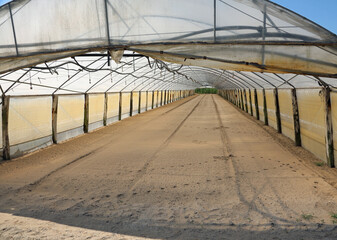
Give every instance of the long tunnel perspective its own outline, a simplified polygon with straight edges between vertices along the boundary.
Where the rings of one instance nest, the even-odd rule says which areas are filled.
[[[39,238],[50,237],[62,227],[74,233],[74,239],[81,238],[73,227],[81,228],[86,235],[116,238],[141,237],[153,239],[236,239],[277,237],[291,239],[325,237],[332,239],[337,236],[337,174],[336,170],[337,142],[337,36],[314,22],[282,6],[267,0],[47,0],[14,0],[0,7],[0,90],[1,94],[0,143],[0,237],[7,239],[18,231],[30,236],[25,224],[28,218],[34,221],[32,228]],[[39,231],[38,226],[43,224],[50,222],[50,232]],[[16,229],[10,230],[15,220],[23,223]],[[212,90],[215,94],[199,94],[200,90]],[[93,182],[86,186],[87,179]]]

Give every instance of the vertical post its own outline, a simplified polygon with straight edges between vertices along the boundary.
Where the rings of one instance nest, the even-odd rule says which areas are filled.
[[[10,96],[7,96],[3,95],[2,98],[2,138],[3,156],[3,160],[10,160],[10,150],[9,133],[8,122],[9,116],[9,112]]]
[[[263,23],[262,36],[262,40],[265,41],[265,37],[267,32],[266,24],[267,16],[267,7],[265,2],[264,6],[263,15]],[[265,45],[262,45],[262,66],[265,66]]]
[[[54,144],[57,144],[57,120],[58,104],[58,95],[52,95],[52,140]]]
[[[84,95],[84,122],[83,129],[84,133],[88,133],[89,129],[89,95],[90,94],[86,93]]]
[[[214,42],[216,42],[216,0],[214,0],[214,30],[213,28],[214,34]]]
[[[280,112],[279,100],[278,93],[278,89],[276,88],[275,87],[273,91],[274,93],[275,110],[276,117],[277,129],[278,133],[282,133],[281,117]]]
[[[300,122],[299,113],[297,97],[296,90],[294,87],[292,90],[291,88],[292,100],[293,117],[294,125],[295,143],[296,146],[301,146],[301,139],[300,126]]]
[[[262,91],[263,93],[263,101],[264,117],[264,121],[265,125],[269,126],[267,125],[269,125],[268,116],[268,111],[267,107],[266,94],[264,87]]]
[[[141,91],[139,91],[139,97],[138,108],[138,112],[140,115],[141,111]]]
[[[108,95],[107,91],[104,95],[104,106],[103,121],[103,125],[106,126],[107,126],[107,119],[108,103]]]
[[[244,105],[243,92],[240,88],[241,103],[241,109],[244,111],[245,110]]]
[[[164,105],[166,105],[166,89],[164,92]]]
[[[119,95],[119,118],[118,116],[119,122],[122,118],[122,92],[120,92]]]
[[[130,118],[133,114],[133,93],[131,90],[130,97]]]
[[[104,6],[105,8],[105,13],[106,27],[106,31],[108,44],[109,46],[111,45],[110,38],[109,26],[108,13],[107,0],[104,0],[105,4]]]
[[[245,88],[244,91],[245,105],[246,113],[248,113],[248,108],[247,97],[247,93]]]
[[[148,91],[146,91],[146,107],[145,111],[149,110],[148,109]]]
[[[253,116],[253,111],[252,102],[251,89],[249,89],[249,98],[250,104],[251,116]]]
[[[157,99],[156,106],[158,109],[159,99],[159,89],[157,92]]]
[[[254,89],[254,96],[255,102],[256,116],[257,120],[260,120],[259,111],[258,99],[257,95],[257,91],[258,90]]]
[[[332,116],[331,109],[331,90],[329,86],[324,86],[323,91],[323,93],[325,101],[326,123],[326,147],[327,163],[329,167],[335,167],[334,154],[333,132]]]
[[[161,90],[161,97],[160,106],[163,106],[163,90]]]
[[[154,109],[154,101],[155,91],[152,91],[152,104],[151,109]]]
[[[14,23],[12,11],[11,7],[11,3],[8,4],[10,15],[12,28],[14,40],[16,51],[17,57],[19,54],[17,40],[16,35]]]

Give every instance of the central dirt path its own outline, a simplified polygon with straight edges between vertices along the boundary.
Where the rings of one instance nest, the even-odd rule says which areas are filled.
[[[337,190],[304,164],[263,129],[217,95],[206,95],[189,98],[129,119],[87,135],[0,166],[0,239],[11,236],[48,237],[65,238],[103,237],[119,239],[123,237],[105,234],[111,233],[137,237],[170,239],[336,239],[337,228],[330,214],[337,213]],[[48,166],[48,157],[52,158],[52,166]]]

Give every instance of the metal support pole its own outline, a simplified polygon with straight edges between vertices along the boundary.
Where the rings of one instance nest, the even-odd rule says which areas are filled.
[[[84,120],[83,129],[84,133],[88,133],[89,129],[89,95],[90,94],[86,93],[84,95]]]
[[[122,118],[122,92],[119,92],[119,118],[118,116],[119,122]]]
[[[107,126],[107,119],[108,103],[108,93],[105,93],[104,96],[104,106],[103,121],[103,125],[106,126]]]
[[[241,109],[244,111],[245,110],[244,105],[243,92],[240,88],[241,103]]]
[[[159,99],[159,89],[157,92],[157,97],[156,106],[158,109]]]
[[[17,57],[19,54],[17,40],[16,35],[14,22],[13,17],[11,6],[10,2],[8,5],[10,14],[12,28],[14,40],[16,51]]]
[[[9,112],[10,96],[7,96],[3,95],[2,98],[2,140],[3,156],[3,160],[10,160],[10,150],[9,133],[8,122],[9,116]]]
[[[139,91],[139,96],[138,109],[138,114],[142,113],[141,112],[141,94],[142,96],[141,91]]]
[[[245,103],[246,113],[248,113],[248,107],[247,98],[247,94],[246,89],[244,89],[244,93]]]
[[[332,116],[331,109],[331,93],[330,95],[331,90],[329,86],[324,86],[323,91],[323,93],[325,101],[326,123],[326,139],[325,144],[326,142],[326,147],[327,163],[329,167],[335,167],[334,154],[333,132]]]
[[[148,111],[148,91],[146,91],[146,107],[145,111]]]
[[[58,95],[52,95],[52,140],[54,144],[57,144],[57,121],[58,105]]]
[[[216,21],[216,1],[218,0],[214,0],[214,30],[213,28],[214,34],[214,42],[216,42],[216,24],[217,26]]]
[[[154,109],[154,101],[155,91],[152,91],[152,104],[151,109]]]
[[[104,0],[105,4],[104,2],[105,6],[104,4],[105,9],[105,13],[106,27],[106,31],[108,43],[109,47],[111,45],[110,38],[109,24],[108,15],[107,0]]]
[[[298,104],[296,90],[294,87],[292,90],[291,88],[292,100],[293,117],[294,125],[295,143],[296,146],[301,146],[301,141],[300,124],[300,120],[299,115]]]
[[[276,119],[277,127],[277,129],[278,133],[282,133],[281,117],[280,112],[279,100],[278,93],[278,89],[276,88],[275,87],[273,91],[274,93],[275,110]]]
[[[259,111],[258,99],[257,95],[257,91],[258,90],[254,89],[254,96],[255,102],[256,116],[257,120],[260,120]]]
[[[131,92],[130,95],[130,118],[133,114],[133,92]]]
[[[266,94],[264,87],[262,91],[263,93],[263,101],[264,117],[264,121],[265,125],[269,126],[267,125],[269,125],[268,116],[268,111],[267,107]]]
[[[251,116],[253,116],[253,112],[252,101],[252,95],[251,97],[252,93],[251,95],[251,89],[249,89],[249,98],[250,104]]]

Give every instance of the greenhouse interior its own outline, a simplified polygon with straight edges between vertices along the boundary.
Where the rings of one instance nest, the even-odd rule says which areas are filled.
[[[3,159],[9,159],[90,131],[117,121],[192,95],[196,88],[216,88],[222,97],[294,141],[295,145],[304,147],[333,168],[337,151],[337,36],[315,23],[271,1],[261,0],[196,0],[192,1],[170,0],[125,1],[111,0],[15,0],[0,7],[0,88],[2,96],[1,142]]]
[[[324,27],[292,10],[286,2],[299,4],[300,8],[309,9],[320,17],[328,17],[327,7],[337,8],[335,0],[135,0],[0,0],[0,239],[123,239],[127,240],[264,239],[320,239],[335,240],[337,235],[337,47],[337,36],[330,27],[321,23]],[[321,4],[322,8],[316,8],[314,2]],[[330,21],[337,26],[332,16]]]

